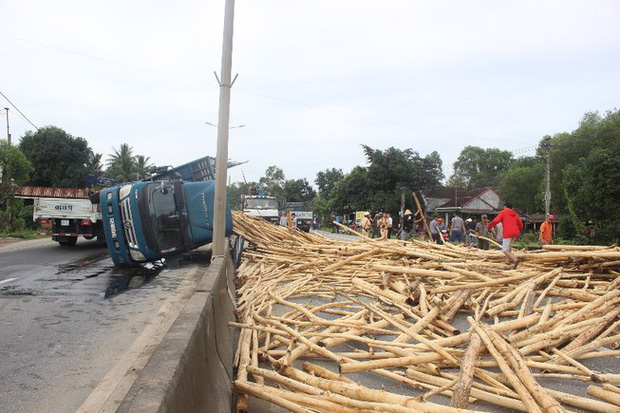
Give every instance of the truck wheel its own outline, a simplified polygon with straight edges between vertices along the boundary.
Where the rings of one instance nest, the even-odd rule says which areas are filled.
[[[77,241],[77,237],[66,237],[63,239],[58,241],[59,245],[64,246],[72,246],[76,245]]]
[[[232,254],[233,261],[235,268],[238,268],[241,262],[242,254],[242,253],[245,247],[245,240],[241,237],[237,236],[234,242],[234,244]]]

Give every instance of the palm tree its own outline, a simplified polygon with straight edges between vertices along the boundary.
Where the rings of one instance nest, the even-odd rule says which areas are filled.
[[[108,167],[106,173],[108,176],[120,182],[126,182],[134,180],[136,176],[136,160],[133,154],[133,148],[124,142],[118,150],[113,147],[114,153],[108,157],[107,163]]]
[[[95,153],[91,151],[88,157],[88,162],[86,166],[88,173],[96,175],[101,175],[103,168],[102,162],[101,164],[103,154]]]
[[[137,179],[142,179],[149,178],[154,165],[155,164],[149,163],[151,157],[146,157],[142,155],[138,155],[134,157],[135,161],[135,175]]]

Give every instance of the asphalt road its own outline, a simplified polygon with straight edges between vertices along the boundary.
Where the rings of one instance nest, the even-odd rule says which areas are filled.
[[[138,342],[147,347],[151,336],[161,337],[170,323],[163,323],[170,313],[181,307],[179,302],[187,297],[196,280],[196,268],[208,262],[205,251],[194,253],[194,263],[185,263],[180,269],[124,270],[115,269],[105,247],[93,241],[80,240],[75,247],[62,247],[48,239],[0,244],[0,410],[5,413],[22,412],[66,412],[78,410],[95,389],[106,391],[100,384],[105,377],[109,386],[114,384],[114,375],[122,376],[123,368],[129,369],[134,361],[125,355],[130,347],[137,354],[141,352]],[[115,374],[107,374],[114,368]]]

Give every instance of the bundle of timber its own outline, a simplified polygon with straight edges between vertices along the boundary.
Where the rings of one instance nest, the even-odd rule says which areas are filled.
[[[516,255],[523,259],[518,269],[506,268],[501,251],[484,251],[451,245],[360,238],[350,242],[338,241],[277,226],[242,214],[234,214],[235,233],[251,242],[238,269],[238,326],[240,334],[236,357],[237,375],[234,386],[239,394],[238,411],[247,410],[247,394],[296,412],[340,412],[375,411],[392,412],[439,411],[444,412],[476,410],[550,412],[573,411],[620,412],[620,330],[620,252],[618,248],[549,246],[537,252],[518,251]]]

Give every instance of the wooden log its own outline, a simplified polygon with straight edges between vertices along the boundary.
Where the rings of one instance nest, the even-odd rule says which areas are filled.
[[[474,375],[475,363],[482,346],[482,341],[480,337],[477,333],[473,332],[471,334],[470,343],[461,362],[460,374],[451,399],[451,407],[467,408],[473,379]]]
[[[501,395],[497,389],[493,389],[492,391],[482,390],[474,386],[471,389],[471,396],[476,398],[499,406],[521,411],[528,412],[529,410],[521,400],[514,398]],[[444,385],[450,381],[449,379],[435,376],[418,371],[410,367],[406,372],[407,376],[422,382],[432,383],[438,386]]]
[[[592,385],[587,388],[587,393],[595,397],[597,397],[606,402],[611,403],[617,406],[620,412],[620,394],[597,386]]]
[[[302,366],[303,370],[311,374],[324,378],[331,380],[336,380],[345,382],[350,383],[355,383],[354,381],[340,374],[331,371],[321,366],[308,362],[304,362]]]
[[[534,397],[527,388],[521,381],[518,376],[514,373],[507,360],[505,360],[500,350],[496,348],[494,343],[491,338],[487,335],[487,331],[483,329],[482,324],[477,322],[473,318],[468,317],[468,321],[480,337],[484,343],[489,352],[497,362],[499,367],[513,387],[519,395],[522,401],[530,412],[537,412],[542,413],[542,409],[537,403]]]
[[[436,353],[425,353],[406,357],[394,357],[386,359],[374,360],[363,362],[356,362],[340,363],[340,372],[345,374],[350,373],[372,370],[385,368],[404,367],[412,365],[427,363],[444,359],[443,355]]]
[[[392,393],[385,391],[372,389],[359,385],[320,378],[315,377],[293,368],[287,367],[283,372],[286,376],[322,389],[326,390],[351,398],[359,399],[364,401],[379,402],[398,405],[427,412],[458,412],[465,413],[466,411],[462,409],[453,408],[428,402],[421,402],[414,398]]]
[[[503,357],[506,359],[521,381],[545,412],[558,413],[565,411],[558,401],[548,394],[545,390],[535,379],[528,368],[521,354],[512,347],[498,334],[489,329],[482,326],[482,328],[489,336],[494,345],[503,353]]]
[[[313,413],[313,410],[303,407],[298,404],[272,394],[267,386],[254,383],[235,380],[233,383],[234,388],[241,394],[247,394],[268,401],[281,407],[285,408],[294,413]]]

